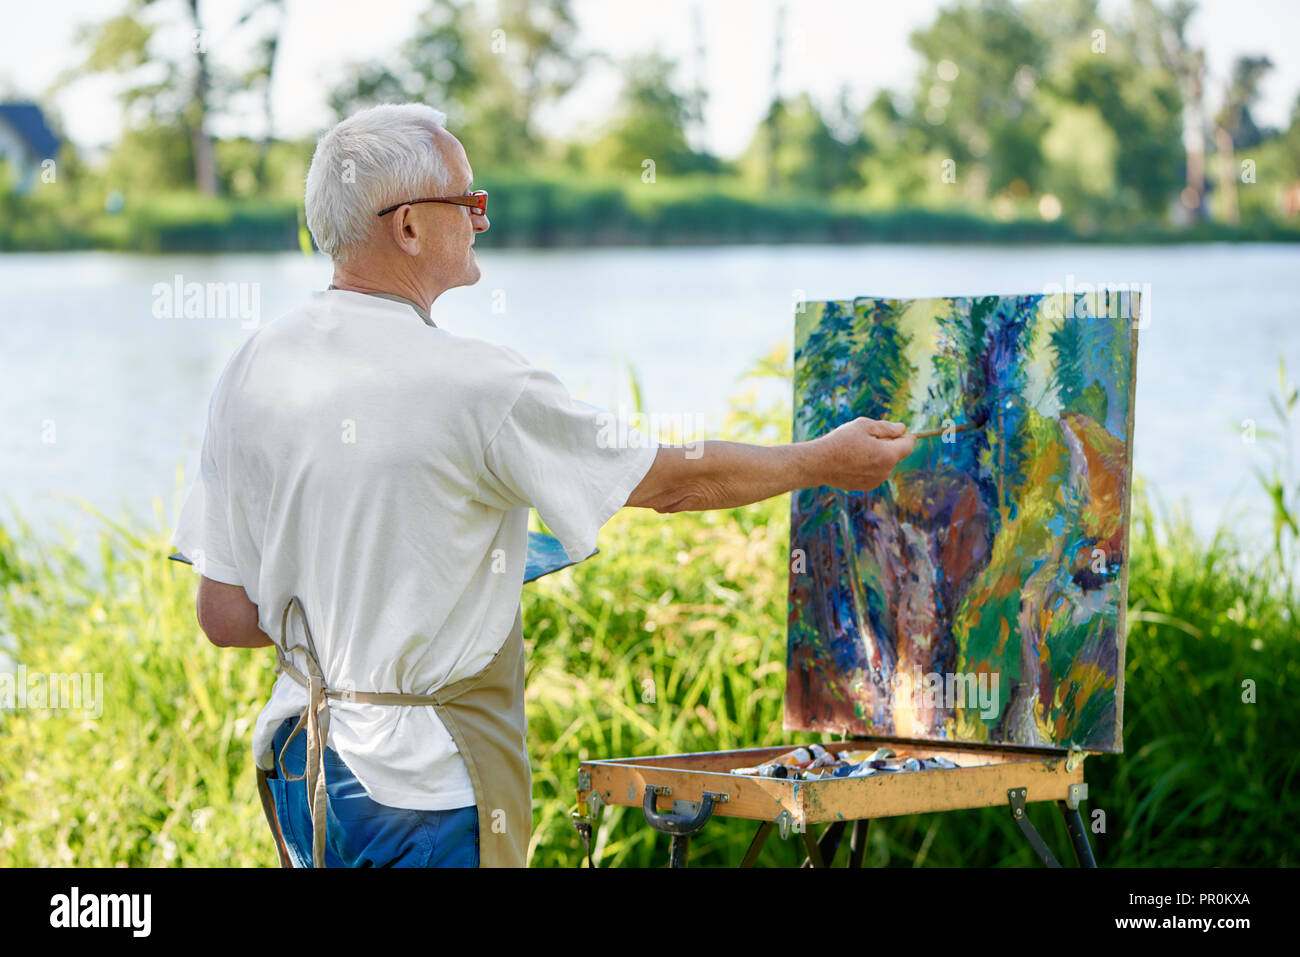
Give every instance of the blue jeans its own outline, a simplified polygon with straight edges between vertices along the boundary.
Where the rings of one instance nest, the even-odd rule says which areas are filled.
[[[327,816],[325,859],[326,867],[479,867],[478,818],[476,806],[440,811],[394,808],[373,801],[334,749],[326,748],[323,759],[327,794]],[[312,832],[305,781],[284,781],[279,775],[278,763],[268,782],[277,818],[294,867],[312,867]],[[303,730],[284,754],[284,770],[291,775],[303,774],[306,761],[306,734]],[[278,757],[298,718],[289,717],[281,725],[273,737],[274,757]]]

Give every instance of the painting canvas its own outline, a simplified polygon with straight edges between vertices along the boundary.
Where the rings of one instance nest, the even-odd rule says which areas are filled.
[[[1122,751],[1123,638],[1126,600],[1138,295],[1105,291],[1083,295],[1047,294],[906,300],[881,298],[806,303],[796,310],[793,439],[813,439],[858,416],[905,422],[914,431],[941,429],[940,435],[920,439],[885,484],[868,493],[812,487],[792,494],[786,727],[863,735],[1099,751]]]

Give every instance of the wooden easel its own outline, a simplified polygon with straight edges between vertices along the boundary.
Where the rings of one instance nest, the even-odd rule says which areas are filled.
[[[792,746],[581,762],[577,800],[589,813],[574,816],[574,823],[591,859],[590,842],[599,810],[606,805],[641,807],[648,825],[671,838],[669,867],[686,867],[690,839],[714,816],[756,820],[761,823],[739,867],[751,867],[774,829],[786,838],[793,831],[801,836],[808,854],[803,866],[830,867],[849,824],[853,823],[847,867],[861,867],[871,819],[1004,805],[1038,857],[1048,868],[1061,866],[1027,817],[1026,805],[1033,802],[1055,801],[1064,819],[1079,866],[1096,867],[1078,804],[1088,796],[1082,765],[1087,752],[909,741],[895,738],[860,738],[825,744],[827,751],[886,745],[921,755],[945,757],[959,767],[851,778],[803,781],[731,774],[731,769],[759,765],[789,751]],[[818,838],[812,832],[818,823],[826,826]]]

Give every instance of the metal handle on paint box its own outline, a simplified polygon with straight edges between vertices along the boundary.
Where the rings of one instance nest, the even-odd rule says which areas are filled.
[[[669,787],[648,785],[645,789],[643,804],[643,811],[648,823],[661,833],[682,836],[693,834],[704,826],[712,815],[715,803],[722,803],[728,800],[728,795],[706,791],[702,794],[700,806],[694,815],[687,817],[668,812],[664,813],[658,812],[655,807],[657,795],[672,793]]]

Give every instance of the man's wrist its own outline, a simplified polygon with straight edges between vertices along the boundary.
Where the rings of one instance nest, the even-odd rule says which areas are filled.
[[[816,439],[793,443],[789,446],[794,464],[792,490],[815,487],[826,484],[825,478],[827,473],[826,462],[827,451],[824,436]]]

